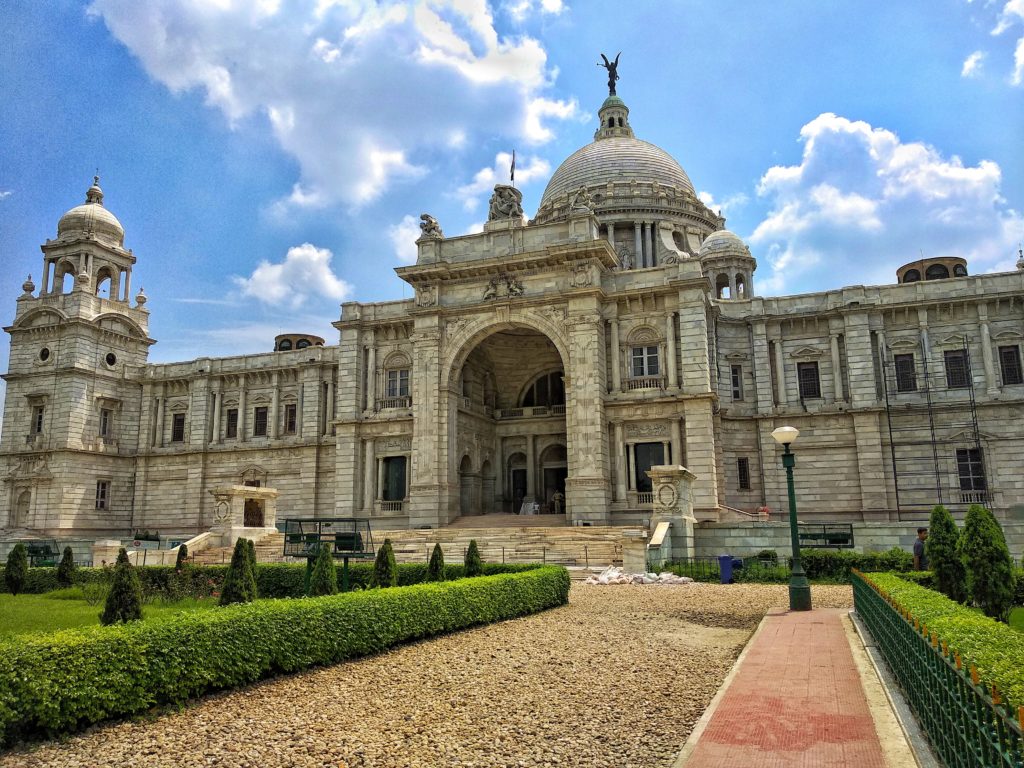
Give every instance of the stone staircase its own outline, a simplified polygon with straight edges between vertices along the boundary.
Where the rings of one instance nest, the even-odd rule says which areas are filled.
[[[646,537],[646,531],[639,527],[597,526],[586,527],[505,527],[485,528],[451,527],[423,530],[373,530],[373,544],[379,548],[386,537],[391,539],[397,562],[427,562],[434,545],[440,544],[447,563],[461,563],[471,540],[476,539],[483,561],[516,563],[545,562],[574,567],[600,567],[622,564],[622,542],[624,538],[635,539]],[[256,541],[257,562],[283,562],[284,533],[272,533]],[[196,564],[228,564],[233,550],[221,547],[200,551],[193,557]]]

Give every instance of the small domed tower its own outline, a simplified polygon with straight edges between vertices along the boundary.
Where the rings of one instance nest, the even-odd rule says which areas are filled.
[[[702,244],[698,256],[701,262],[703,271],[710,281],[715,299],[742,300],[751,298],[754,294],[752,275],[756,268],[756,262],[745,243],[735,234],[727,230],[718,230],[707,237]]]
[[[13,323],[6,329],[12,339],[0,452],[0,470],[7,483],[0,495],[0,529],[28,529],[54,536],[70,529],[89,529],[97,533],[123,531],[130,526],[133,492],[134,454],[138,447],[141,392],[139,381],[153,340],[148,337],[148,313],[142,291],[133,308],[129,302],[134,255],[123,247],[125,230],[106,206],[96,177],[83,203],[66,212],[57,223],[57,237],[42,244],[43,260],[38,296],[31,278],[22,286]]]

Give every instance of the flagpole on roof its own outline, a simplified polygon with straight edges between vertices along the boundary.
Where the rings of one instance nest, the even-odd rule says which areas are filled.
[[[515,188],[515,182],[514,178],[516,162],[515,153],[514,149],[512,155],[512,160],[510,170],[510,177],[511,185]]]

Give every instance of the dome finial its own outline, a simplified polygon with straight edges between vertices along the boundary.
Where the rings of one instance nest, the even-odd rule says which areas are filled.
[[[606,56],[602,53],[600,54],[604,63],[597,63],[597,65],[606,68],[608,72],[608,80],[609,96],[616,96],[616,82],[619,78],[617,71],[618,62],[621,55],[621,50],[616,56],[614,61],[610,62]]]
[[[99,185],[99,174],[94,175],[92,186],[87,190],[86,199],[86,204],[103,204],[103,193]]]

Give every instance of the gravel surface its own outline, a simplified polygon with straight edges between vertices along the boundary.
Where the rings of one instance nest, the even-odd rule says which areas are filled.
[[[149,719],[97,727],[77,736],[0,756],[0,766],[230,766],[234,767],[323,766],[358,768],[465,766],[668,767],[768,607],[787,605],[786,585],[689,585],[677,586],[573,586],[568,606],[533,616],[410,645],[382,655],[254,684],[243,690],[212,695],[183,710]],[[850,587],[814,586],[813,597],[818,607],[852,607]]]

